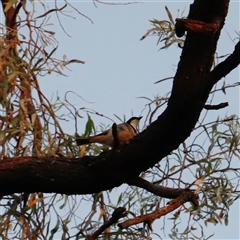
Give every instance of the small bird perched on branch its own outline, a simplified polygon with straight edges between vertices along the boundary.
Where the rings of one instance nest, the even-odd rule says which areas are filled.
[[[132,117],[125,123],[123,123],[116,125],[117,135],[117,139],[120,144],[127,143],[128,143],[130,139],[134,137],[137,133],[137,131],[136,130],[140,120],[143,117]],[[114,145],[114,137],[115,137],[113,133],[112,128],[109,129],[97,135],[88,137],[86,138],[78,138],[76,139],[77,145],[81,145],[93,143],[98,143],[107,145],[111,147],[115,146]]]

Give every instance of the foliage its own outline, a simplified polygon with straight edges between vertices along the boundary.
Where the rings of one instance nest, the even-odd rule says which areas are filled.
[[[80,115],[79,111],[85,111],[88,115],[84,136],[90,135],[96,131],[90,115],[99,113],[83,108],[78,110],[65,98],[62,102],[59,98],[53,103],[47,99],[41,90],[38,78],[42,76],[49,76],[54,72],[62,75],[67,65],[71,63],[85,63],[80,60],[60,60],[53,57],[57,50],[58,43],[54,32],[46,29],[50,26],[48,18],[50,14],[62,12],[68,4],[63,7],[49,10],[38,16],[32,16],[27,9],[35,6],[28,4],[23,6],[25,18],[18,22],[16,32],[2,26],[4,33],[1,37],[0,51],[1,55],[0,97],[1,111],[1,158],[17,156],[56,156],[77,157],[85,154],[92,155],[98,154],[103,150],[102,146],[92,145],[81,149],[74,144],[74,136],[67,135],[61,127],[61,122],[69,116],[76,121]],[[184,204],[177,212],[173,213],[171,218],[163,221],[163,230],[172,234],[167,235],[173,239],[187,239],[204,238],[204,224],[228,224],[230,206],[239,198],[239,169],[235,160],[240,158],[240,151],[239,120],[236,115],[216,119],[211,122],[205,122],[205,115],[199,122],[193,131],[192,138],[188,140],[153,168],[143,173],[141,177],[159,185],[178,188],[193,187],[200,197],[200,203],[198,208],[194,208],[191,204]],[[148,213],[160,208],[166,204],[166,200],[145,190],[130,185],[120,187],[116,190],[111,190],[90,195],[76,196],[36,193],[6,196],[2,197],[1,203],[2,211],[0,218],[0,236],[5,239],[55,239],[58,235],[63,239],[84,239],[88,235],[98,229],[101,224],[107,222],[115,208],[122,206],[126,207],[129,218]],[[152,232],[149,224],[144,223],[131,227],[126,230],[120,230],[115,224],[101,234],[102,239],[151,239],[159,235],[159,227],[154,227]],[[155,19],[151,21],[154,26],[145,36],[151,33],[159,32],[159,41],[164,41],[164,48],[168,47],[174,43],[183,43],[184,40],[175,38],[174,22],[170,12],[166,7],[169,21],[160,21]],[[147,112],[143,129],[152,122],[157,113],[164,107],[168,99],[168,94],[164,96],[157,96],[153,99],[145,98],[147,102],[143,110]],[[7,18],[9,9],[19,6],[17,1],[9,1],[4,9]],[[183,223],[180,230],[181,217],[188,219],[187,223]],[[224,91],[226,85],[214,91]],[[165,222],[172,221],[171,225]]]
[[[179,47],[182,47],[184,42],[184,38],[177,38],[175,34],[175,23],[174,21],[171,13],[167,7],[165,7],[169,20],[159,20],[155,19],[151,20],[150,21],[153,26],[153,28],[149,29],[143,36],[140,40],[141,40],[145,39],[148,35],[152,34],[154,36],[158,35],[157,36],[159,37],[157,43],[158,45],[160,42],[164,42],[164,46],[159,49],[164,49],[170,47],[172,44],[177,43]]]

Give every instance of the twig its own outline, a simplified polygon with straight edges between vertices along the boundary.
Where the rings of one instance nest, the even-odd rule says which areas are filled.
[[[229,106],[228,102],[223,102],[225,103],[221,103],[217,105],[206,105],[208,104],[204,105],[204,109],[209,110],[216,110],[224,108],[228,106]]]
[[[114,2],[109,2],[97,0],[94,0],[94,5],[96,6],[96,3],[95,2],[102,3],[100,4],[113,5],[123,5],[138,4],[143,2],[136,2],[138,1],[134,2],[129,2],[131,1],[127,2],[123,2],[119,1],[120,2],[116,2],[112,1]]]
[[[115,210],[113,213],[111,218],[96,231],[93,234],[86,237],[86,240],[95,240],[104,230],[108,228],[112,225],[118,222],[119,219],[126,216],[128,214],[124,211],[126,211],[126,208],[124,207],[120,207],[116,209]]]
[[[76,8],[72,5],[66,0],[64,1],[71,7],[79,14],[83,16],[83,17],[87,19],[93,24],[93,20],[82,13]]]

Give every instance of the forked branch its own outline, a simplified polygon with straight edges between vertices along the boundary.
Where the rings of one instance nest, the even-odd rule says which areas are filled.
[[[179,207],[183,204],[187,202],[193,202],[191,203],[195,206],[198,206],[198,195],[197,195],[190,191],[185,191],[178,197],[172,200],[168,203],[168,206],[166,206],[151,213],[143,215],[141,215],[135,218],[130,219],[118,224],[118,226],[122,229],[144,222],[151,226],[150,224],[156,219],[161,217],[173,211]]]
[[[128,214],[124,211],[126,211],[126,208],[122,207],[120,207],[116,209],[115,210],[113,213],[111,218],[96,231],[91,235],[89,236],[87,236],[86,240],[93,240],[97,239],[98,236],[104,231],[112,225],[118,222],[119,219],[126,216]]]
[[[220,79],[224,77],[228,74],[240,64],[240,40],[235,46],[235,48],[232,54],[227,57],[224,61],[220,63],[210,72],[209,76],[209,80],[210,84],[214,84],[218,82]]]

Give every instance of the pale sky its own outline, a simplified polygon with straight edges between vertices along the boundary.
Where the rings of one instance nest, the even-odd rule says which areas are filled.
[[[42,80],[42,86],[50,95],[55,87],[61,97],[68,90],[74,91],[86,100],[94,103],[87,103],[73,96],[71,101],[77,106],[90,108],[118,122],[114,115],[115,114],[122,118],[125,114],[127,119],[134,115],[139,116],[147,101],[136,97],[144,96],[150,98],[156,95],[163,96],[171,90],[172,82],[171,80],[165,84],[154,84],[158,79],[174,76],[181,51],[176,45],[166,50],[158,50],[163,44],[156,46],[157,37],[151,36],[142,41],[138,41],[146,31],[152,27],[148,20],[155,18],[161,20],[167,19],[165,5],[171,11],[173,18],[187,16],[190,1],[146,1],[136,4],[120,6],[97,4],[97,9],[91,1],[75,1],[71,4],[82,13],[92,19],[93,23],[73,12],[71,14],[78,19],[75,20],[62,16],[62,24],[67,32],[72,38],[66,36],[56,22],[56,38],[60,41],[59,56],[66,54],[69,59],[76,58],[86,61],[85,65],[75,64],[69,67],[73,72],[65,72],[70,76],[66,78],[50,76],[46,80],[46,84]],[[239,31],[239,2],[231,1],[227,20],[219,42],[218,55],[224,55],[232,52],[234,48],[233,39],[237,37],[235,31]],[[207,231],[211,234],[215,232],[214,239],[239,239],[239,203],[236,203],[230,212],[229,226],[208,224]],[[239,89],[227,89],[227,95],[218,93],[213,104],[229,101],[229,108],[210,113],[209,119],[215,120],[217,115],[224,117],[227,113],[239,114]],[[234,70],[226,79],[227,83],[239,81],[239,70]],[[92,114],[96,126],[101,123],[112,124],[109,120]],[[87,117],[78,120],[78,130],[83,133]],[[70,132],[75,130],[71,124],[66,124],[66,129]],[[146,111],[141,114],[146,117]]]
[[[49,99],[53,93],[56,98],[56,91],[62,100],[66,91],[73,91],[90,102],[86,102],[70,93],[69,99],[77,108],[86,107],[94,110],[118,122],[114,115],[115,114],[122,118],[125,114],[127,119],[133,115],[146,117],[146,111],[142,112],[147,101],[138,97],[145,97],[152,98],[157,95],[162,97],[171,90],[172,81],[170,80],[164,84],[154,84],[158,79],[174,76],[180,56],[181,50],[175,45],[166,50],[158,50],[163,44],[156,46],[158,36],[151,36],[142,41],[138,41],[146,31],[152,27],[149,21],[154,18],[161,20],[167,19],[165,5],[171,12],[174,19],[182,16],[186,17],[189,10],[189,4],[193,1],[146,1],[135,4],[120,6],[97,4],[96,8],[92,1],[68,1],[77,9],[92,20],[93,24],[85,18],[79,15],[70,8],[66,8],[67,13],[77,19],[70,18],[60,14],[61,22],[65,30],[71,37],[67,36],[60,27],[57,18],[53,17],[48,21],[55,26],[50,26],[46,29],[56,32],[56,38],[59,42],[58,52],[54,57],[62,58],[65,54],[70,59],[80,59],[87,62],[83,65],[75,64],[69,66],[70,71],[65,71],[68,77],[59,76],[54,73],[39,80],[43,91]],[[239,31],[239,1],[231,1],[229,12],[224,29],[221,35],[218,50],[218,55],[224,55],[232,52],[234,48],[233,39],[238,37],[235,31]],[[214,239],[239,239],[239,203],[236,202],[230,212],[229,226],[208,224],[206,236],[215,233]],[[239,114],[239,89],[227,89],[227,96],[219,92],[214,101],[214,105],[228,100],[230,107],[209,114],[209,120],[215,120],[218,115],[223,117],[227,114]],[[107,119],[96,115],[91,115],[97,127],[101,123],[107,125],[113,123]],[[239,81],[239,69],[232,72],[226,79],[227,84]],[[78,127],[79,135],[83,133],[87,118],[86,113],[80,112],[84,118],[78,120]],[[72,122],[63,123],[64,129],[68,134],[75,134],[75,128]],[[49,9],[54,8],[54,2],[46,1]],[[36,5],[36,12],[42,13],[41,7]],[[57,1],[59,7],[63,6],[65,2]],[[164,108],[157,113],[160,114]]]

